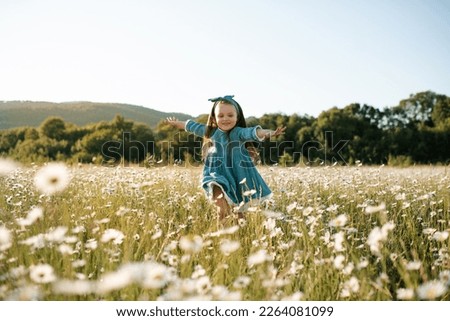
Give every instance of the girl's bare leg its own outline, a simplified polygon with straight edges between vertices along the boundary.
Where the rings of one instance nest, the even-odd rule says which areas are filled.
[[[213,185],[213,199],[218,209],[218,211],[219,217],[221,221],[223,220],[231,214],[231,209],[223,194],[222,189],[215,185]]]

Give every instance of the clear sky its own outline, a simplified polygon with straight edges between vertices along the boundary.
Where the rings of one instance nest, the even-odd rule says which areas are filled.
[[[195,116],[209,111],[211,106],[207,98],[230,94],[240,103],[246,116],[260,116],[265,113],[306,114],[314,116],[334,106],[342,108],[353,102],[364,103],[380,108],[394,105],[411,94],[428,90],[450,96],[450,0],[377,0],[371,1],[349,0],[159,0],[0,0],[0,100],[72,101],[116,102],[134,104],[164,111],[184,112]]]

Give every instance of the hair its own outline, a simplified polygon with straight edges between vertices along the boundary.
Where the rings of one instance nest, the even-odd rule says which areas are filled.
[[[231,105],[235,107],[237,114],[237,121],[235,126],[232,130],[236,127],[240,127],[245,128],[247,127],[246,121],[241,107],[234,99],[229,100],[223,100],[215,101],[213,105],[210,113],[207,120],[202,149],[202,159],[205,160],[208,153],[209,148],[212,146],[212,142],[210,138],[218,127],[215,118],[215,109],[218,104],[222,103]],[[245,142],[245,146],[248,151],[252,161],[256,164],[259,159],[259,154],[256,148],[252,142]]]

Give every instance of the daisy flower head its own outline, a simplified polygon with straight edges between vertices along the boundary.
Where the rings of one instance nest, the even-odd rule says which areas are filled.
[[[345,214],[341,214],[329,222],[329,226],[334,227],[342,227],[346,225],[348,220],[347,216]]]
[[[397,295],[397,299],[402,300],[412,300],[414,297],[414,291],[413,289],[405,288],[400,288],[396,290]]]
[[[83,280],[61,280],[54,283],[53,288],[54,292],[60,294],[70,294],[83,295],[88,294],[93,292],[95,288],[95,284],[91,281]]]
[[[196,235],[192,236],[182,236],[180,239],[179,243],[179,247],[186,252],[191,253],[195,253],[199,252],[202,248],[204,244],[203,243],[203,239],[199,235]]]
[[[125,236],[121,231],[114,229],[106,229],[100,239],[102,243],[106,243],[112,241],[113,241],[113,243],[118,245],[122,243],[125,237]]]
[[[380,228],[381,227],[376,227],[372,229],[372,230],[369,234],[368,238],[366,242],[369,246],[372,253],[376,255],[380,255],[380,249],[383,241],[387,240],[388,234],[388,232],[393,230],[395,228],[395,224],[392,222],[387,222]]]
[[[98,279],[95,289],[97,293],[104,294],[117,290],[124,288],[133,283],[133,277],[135,273],[136,267],[135,265],[130,263],[120,267],[118,270],[105,273],[99,281]]]
[[[413,270],[419,270],[422,265],[423,264],[419,261],[409,261],[411,262],[407,262],[405,268],[406,266],[406,270],[412,271]]]
[[[17,223],[22,227],[31,225],[39,219],[42,218],[44,213],[42,208],[40,207],[33,207],[28,213],[26,218],[21,218],[17,219]]]
[[[449,232],[447,231],[437,231],[433,234],[432,238],[437,241],[439,242],[443,242],[447,240],[449,236]]]
[[[344,267],[345,256],[343,255],[338,255],[334,258],[333,263],[334,267],[339,270],[343,269]]]
[[[253,266],[261,264],[267,261],[271,261],[272,260],[272,256],[268,254],[266,250],[262,249],[254,253],[249,256],[247,260],[247,263],[249,267],[253,267]]]
[[[39,265],[34,265],[30,267],[30,277],[35,283],[39,283],[44,284],[53,282],[57,279],[54,273],[54,271],[53,267],[47,264],[37,264]]]
[[[14,172],[20,166],[15,161],[8,159],[4,158],[0,158],[0,176],[6,176]]]
[[[222,253],[226,256],[228,256],[232,253],[238,250],[240,246],[240,244],[238,241],[234,241],[226,239],[224,239],[220,244],[220,249]]]
[[[425,300],[434,300],[446,293],[447,290],[445,285],[444,282],[440,281],[433,280],[422,284],[417,288],[417,293],[419,298]]]
[[[353,293],[357,293],[358,292],[360,288],[360,284],[358,279],[357,278],[353,276],[343,284],[343,287],[341,291],[340,296],[343,298],[350,297]]]
[[[239,276],[233,283],[233,287],[239,289],[245,288],[249,285],[251,281],[250,277],[246,276]]]
[[[444,282],[447,286],[450,286],[450,270],[444,270],[439,273],[439,277],[440,281]]]
[[[2,251],[6,250],[12,246],[12,238],[10,230],[8,229],[4,226],[0,226],[0,251]]]
[[[299,301],[303,299],[304,295],[302,292],[296,292],[291,295],[281,298],[281,301]]]
[[[64,164],[60,163],[51,163],[38,170],[34,178],[34,182],[37,189],[42,193],[47,195],[51,195],[63,191],[69,185],[70,181],[70,177],[68,168]]]
[[[367,214],[371,214],[383,211],[387,208],[386,207],[385,203],[382,203],[376,206],[367,206],[365,209],[365,213]]]
[[[143,265],[143,279],[141,280],[141,284],[144,288],[149,289],[158,289],[162,288],[168,284],[174,278],[174,274],[172,270],[168,267],[166,265],[154,262],[150,262]]]
[[[343,243],[345,239],[345,234],[341,231],[337,233],[336,233],[331,236],[334,241],[334,248],[336,252],[340,252],[345,251],[345,249],[343,245]]]
[[[211,289],[212,285],[209,277],[207,276],[203,276],[195,280],[196,284],[196,289],[199,294],[206,294]]]

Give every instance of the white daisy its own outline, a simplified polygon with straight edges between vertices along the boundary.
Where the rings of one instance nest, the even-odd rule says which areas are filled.
[[[267,261],[273,260],[272,259],[272,257],[268,254],[266,250],[262,249],[252,254],[248,257],[247,262],[248,266],[251,267],[255,265],[261,264]]]
[[[0,158],[0,176],[6,176],[10,174],[19,168],[19,164],[16,162],[12,160],[3,158]]]
[[[302,292],[294,292],[294,293],[288,296],[281,298],[281,301],[299,301],[303,299],[304,295]]]
[[[445,231],[442,232],[438,231],[433,234],[433,239],[439,242],[442,242],[448,239],[449,235],[449,232]]]
[[[97,240],[93,239],[88,239],[85,244],[85,249],[88,250],[95,250],[97,248],[98,244]]]
[[[82,259],[78,260],[76,260],[71,263],[73,264],[71,264],[73,268],[74,268],[84,267],[86,265],[86,261]]]
[[[345,286],[351,291],[349,292],[355,293],[359,291],[360,287],[359,280],[355,277],[354,276],[349,279],[349,280],[345,282]]]
[[[409,261],[411,262],[407,262],[406,267],[405,265],[406,270],[419,270],[422,264],[420,261]]]
[[[378,212],[383,211],[387,208],[386,207],[385,203],[382,203],[377,206],[367,206],[365,210],[366,214],[372,214]]]
[[[366,258],[362,258],[362,260],[357,264],[357,268],[360,269],[366,268],[369,264],[369,262]]]
[[[267,218],[275,219],[284,217],[283,216],[283,213],[279,212],[272,211],[268,210],[263,210],[262,213]]]
[[[71,294],[80,295],[89,294],[93,292],[95,288],[95,286],[94,282],[85,280],[60,280],[62,281],[58,281],[53,284],[53,290],[55,293],[64,294]]]
[[[439,279],[443,282],[448,286],[450,286],[450,270],[444,270],[439,273]]]
[[[342,214],[338,216],[331,221],[330,220],[329,226],[334,227],[342,227],[346,225],[347,221],[348,220],[346,215],[344,214]]]
[[[144,271],[143,279],[140,284],[145,288],[150,289],[159,289],[167,285],[167,283],[173,279],[173,274],[172,270],[168,267],[162,264],[154,262],[150,262],[143,265]]]
[[[233,283],[233,287],[239,289],[245,288],[246,287],[250,284],[251,280],[250,277],[246,276],[239,276]]]
[[[345,237],[344,233],[342,231],[332,235],[332,239],[334,239],[334,248],[336,252],[341,252],[345,250],[345,249],[343,246],[343,244]]]
[[[155,240],[161,237],[163,233],[162,230],[158,230],[152,235],[151,239],[154,240]]]
[[[200,236],[196,235],[192,237],[184,236],[181,237],[179,243],[179,247],[186,252],[191,253],[196,253],[200,251],[202,249],[203,245],[203,240]]]
[[[37,283],[44,283],[42,284],[54,282],[56,280],[56,276],[55,276],[53,267],[47,264],[39,264],[37,265],[32,265],[30,268],[30,276],[31,280]]]
[[[243,191],[243,196],[251,196],[255,194],[256,192],[256,190],[254,189],[250,189],[252,190],[248,190],[244,192]]]
[[[436,232],[436,229],[434,228],[426,228],[422,230],[422,233],[426,235],[431,235]]]
[[[314,208],[312,207],[306,207],[303,211],[303,216],[309,216],[314,210]]]
[[[34,249],[37,249],[44,248],[46,244],[45,239],[45,235],[41,233],[36,235],[35,235],[28,238],[24,240],[19,242],[20,244],[24,244],[29,246]]]
[[[114,244],[120,244],[122,243],[124,238],[125,238],[124,234],[122,232],[115,229],[107,229],[103,234],[100,239],[102,243],[106,243],[110,241],[113,241]]]
[[[66,255],[70,255],[74,253],[74,251],[72,247],[66,244],[61,244],[58,246],[58,250],[61,254]]]
[[[298,207],[297,206],[298,203],[294,201],[294,202],[290,204],[286,207],[286,211],[289,213]]]
[[[237,241],[234,241],[226,239],[224,239],[220,244],[220,249],[222,253],[226,256],[228,256],[232,253],[239,249],[240,245],[241,244]]]
[[[276,226],[276,222],[275,219],[271,218],[268,218],[263,224],[266,229],[270,231],[274,230]]]
[[[33,207],[28,213],[26,218],[18,218],[16,223],[23,227],[25,226],[29,226],[31,225],[39,219],[43,217],[43,209],[40,207]]]
[[[400,288],[396,290],[397,296],[397,298],[400,300],[409,300],[413,299],[414,295],[414,291],[413,289],[405,288]]]
[[[369,234],[368,238],[367,243],[369,246],[372,253],[376,255],[380,255],[380,246],[383,244],[380,242],[387,240],[388,232],[394,229],[395,225],[393,222],[388,222],[385,224],[380,228],[381,227],[375,227]]]
[[[109,272],[103,275],[103,276],[97,283],[95,287],[96,292],[102,294],[121,289],[130,285],[133,281],[133,271],[126,267],[122,267],[118,270],[113,272]]]
[[[344,268],[344,266],[343,264],[345,260],[345,256],[343,255],[338,255],[334,258],[333,262],[333,266],[337,269],[340,270]]]
[[[42,193],[47,195],[51,195],[62,191],[68,186],[70,181],[70,177],[68,169],[64,164],[60,163],[50,163],[39,170],[36,174],[34,178],[34,182],[37,189]]]
[[[344,298],[350,297],[353,294],[351,293],[356,293],[359,291],[360,287],[359,280],[355,277],[353,276],[343,284],[343,287],[340,294],[341,297]]]
[[[197,279],[196,280],[196,288],[198,293],[200,294],[204,294],[208,293],[212,286],[211,282],[208,276],[204,276]]]
[[[206,270],[200,265],[196,265],[194,269],[194,271],[191,276],[192,279],[197,279],[201,277],[206,275]]]
[[[6,250],[11,247],[12,243],[11,244],[11,239],[12,239],[10,230],[3,226],[0,226],[0,251],[2,251]]]
[[[45,240],[49,242],[56,243],[61,243],[65,241],[67,230],[68,232],[68,227],[64,226],[59,226],[46,233],[45,236]]]
[[[417,293],[419,298],[425,300],[433,300],[441,296],[446,293],[447,290],[445,285],[442,281],[430,281],[425,283],[421,285],[417,288]]]

